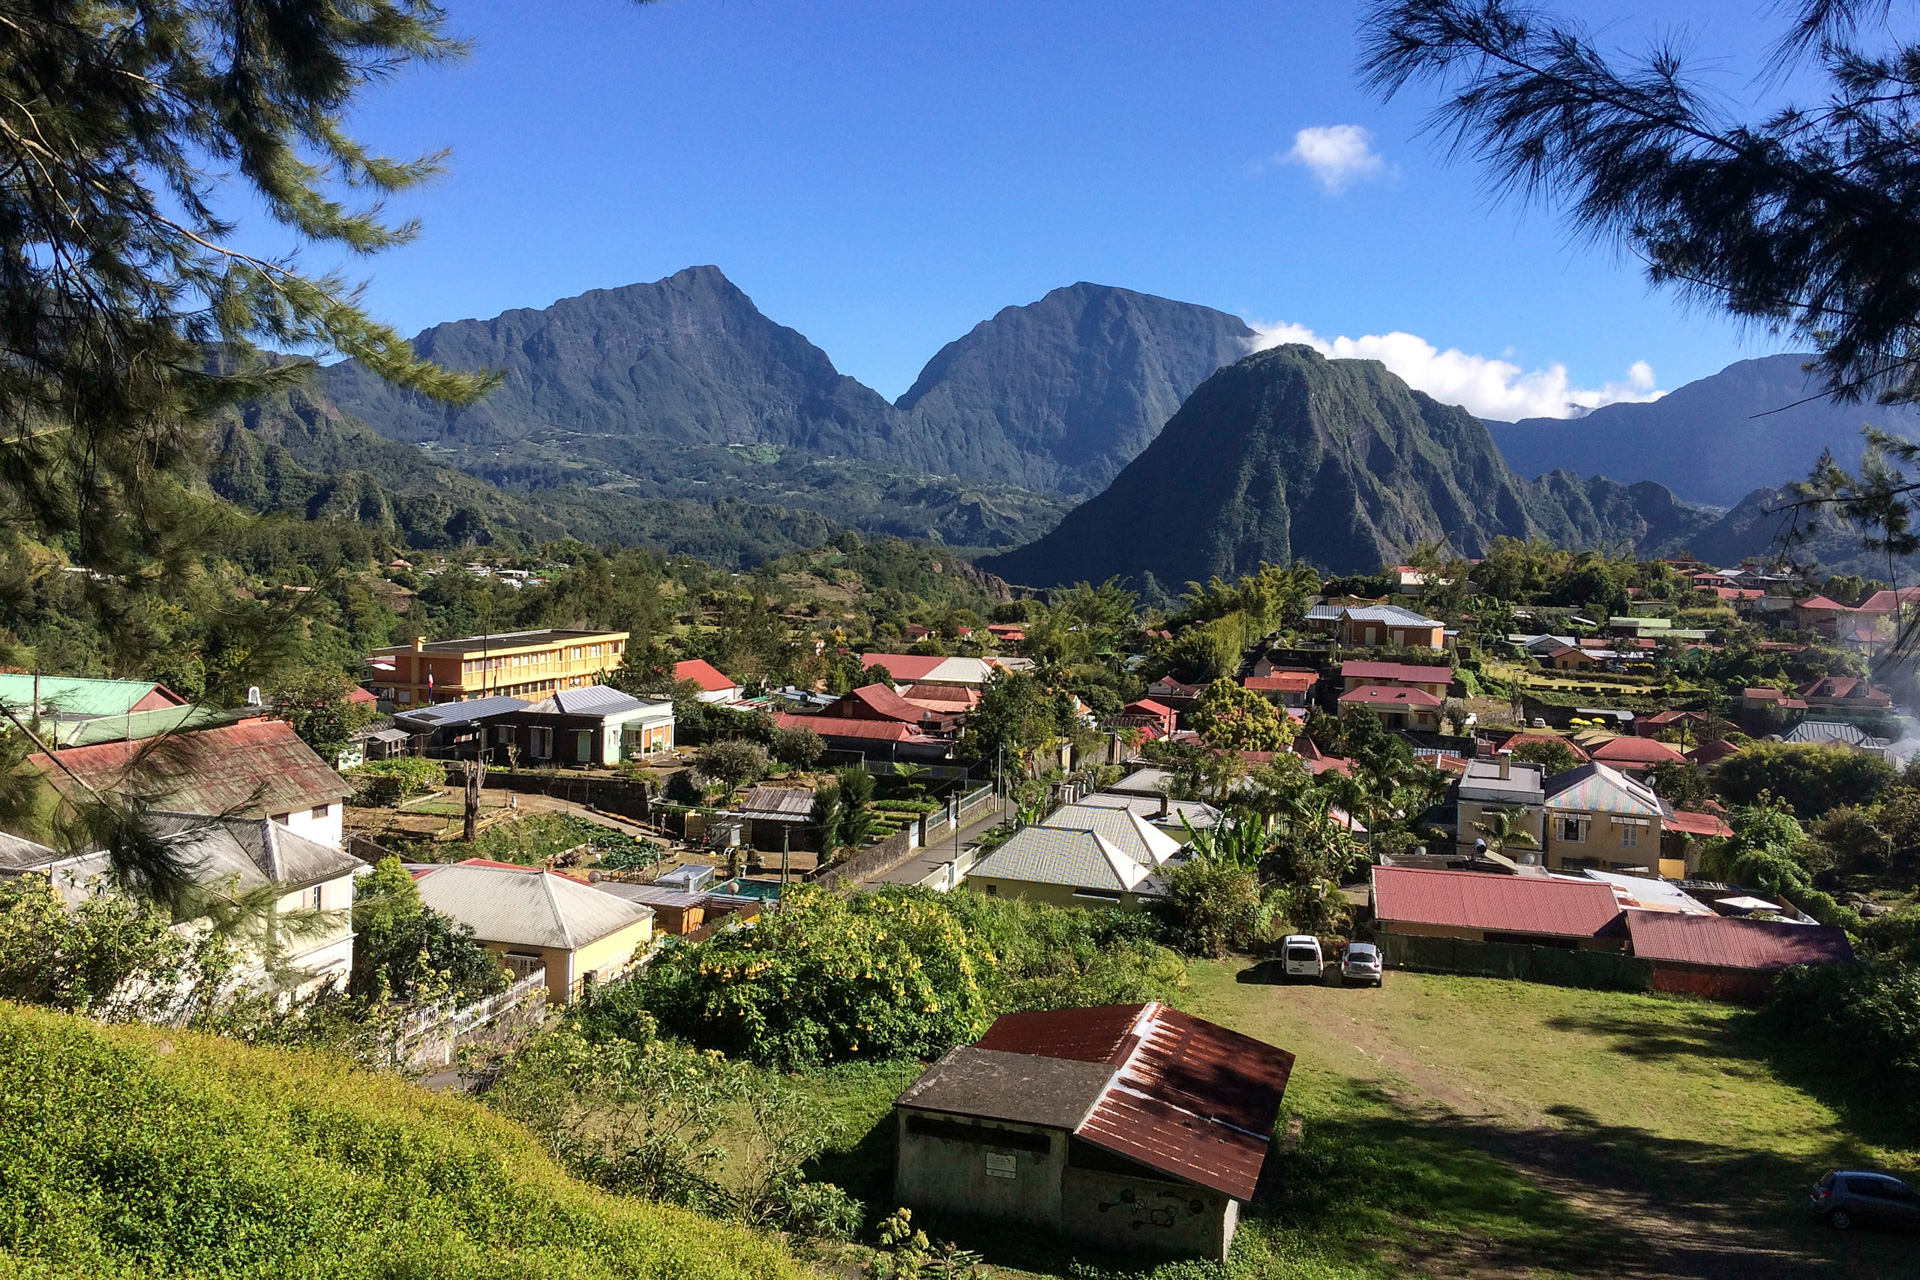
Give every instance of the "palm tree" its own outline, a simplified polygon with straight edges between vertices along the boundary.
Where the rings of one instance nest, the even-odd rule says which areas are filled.
[[[1485,810],[1473,826],[1480,834],[1489,852],[1500,853],[1507,847],[1534,848],[1538,846],[1538,838],[1526,827],[1531,817],[1522,806],[1511,806],[1505,808]]]

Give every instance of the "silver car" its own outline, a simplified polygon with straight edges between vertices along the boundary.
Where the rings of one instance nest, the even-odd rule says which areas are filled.
[[[1341,974],[1344,981],[1352,983],[1369,983],[1377,987],[1383,983],[1383,958],[1377,946],[1370,943],[1356,942],[1349,944],[1341,961]]]

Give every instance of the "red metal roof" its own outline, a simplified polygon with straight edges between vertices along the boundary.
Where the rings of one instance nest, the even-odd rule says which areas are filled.
[[[1339,702],[1373,706],[1437,708],[1443,705],[1443,699],[1420,689],[1396,686],[1364,685],[1339,697]]]
[[[998,1019],[977,1047],[1106,1064],[1116,1067],[1116,1076],[1075,1134],[1080,1138],[1162,1172],[1242,1200],[1252,1198],[1295,1057],[1291,1053],[1156,1003],[1011,1014]]]
[[[1342,679],[1352,679],[1419,684],[1450,683],[1454,675],[1450,666],[1408,664],[1363,660],[1348,660],[1341,665]]]
[[[695,659],[676,662],[674,669],[675,682],[692,680],[699,684],[704,692],[721,692],[740,687],[737,682],[728,677],[704,660]]]
[[[1591,751],[1591,760],[1614,765],[1648,765],[1660,763],[1685,763],[1685,757],[1677,748],[1656,739],[1622,736],[1610,740]]]
[[[947,659],[939,656],[902,654],[868,653],[861,656],[862,669],[883,665],[896,682],[910,682],[924,678]]]
[[[896,721],[908,724],[918,724],[929,714],[927,710],[911,703],[885,684],[878,683],[854,689],[843,697],[837,707],[826,710],[821,714],[847,718],[875,719]]]
[[[1306,671],[1285,671],[1266,676],[1247,676],[1242,681],[1243,687],[1253,691],[1303,693],[1315,685],[1319,678],[1317,673]]]
[[[1376,916],[1382,921],[1468,928],[1494,932],[1576,937],[1596,936],[1614,922],[1621,913],[1610,887],[1603,882],[1432,869],[1376,866],[1372,873]]]
[[[1690,758],[1697,764],[1711,764],[1738,753],[1739,747],[1723,738],[1706,743],[1689,753]]]
[[[1707,837],[1730,837],[1733,833],[1729,825],[1722,819],[1714,814],[1675,810],[1672,815],[1663,821],[1664,828],[1685,834]]]
[[[1843,929],[1778,922],[1631,910],[1626,913],[1634,954],[1656,960],[1726,968],[1765,969],[1850,960],[1854,957]]]
[[[827,738],[851,738],[901,742],[941,742],[945,740],[924,734],[914,726],[886,720],[871,720],[819,715],[798,715],[776,712],[773,717],[777,727],[809,729]]]
[[[178,733],[162,738],[105,743],[59,751],[59,766],[41,755],[29,759],[62,792],[73,786],[68,770],[96,789],[110,794],[139,796],[179,811],[211,815],[274,816],[338,801],[350,793],[351,787],[301,740],[286,721],[253,719],[229,725]]]

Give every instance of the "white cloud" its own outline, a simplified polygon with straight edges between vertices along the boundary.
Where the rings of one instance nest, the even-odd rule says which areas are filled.
[[[1331,359],[1376,359],[1411,386],[1444,403],[1461,405],[1479,417],[1510,421],[1528,417],[1574,418],[1602,405],[1620,402],[1650,403],[1666,393],[1656,389],[1654,372],[1646,361],[1634,361],[1623,380],[1594,389],[1574,387],[1565,366],[1557,363],[1531,372],[1508,360],[1466,353],[1454,348],[1442,351],[1424,339],[1406,332],[1326,339],[1302,325],[1251,323],[1257,334],[1249,349],[1257,351],[1288,343],[1306,344]]]
[[[1385,176],[1390,172],[1386,162],[1372,147],[1373,134],[1362,126],[1347,124],[1304,128],[1296,133],[1292,147],[1274,157],[1275,162],[1298,164],[1306,167],[1325,190],[1332,194],[1340,194],[1353,185]]]

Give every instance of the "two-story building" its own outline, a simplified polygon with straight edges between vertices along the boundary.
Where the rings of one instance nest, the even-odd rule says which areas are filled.
[[[376,695],[398,710],[414,706],[503,696],[534,700],[558,691],[599,684],[622,664],[628,637],[626,631],[592,631],[549,628],[436,641],[417,636],[411,644],[377,649],[368,657],[369,683]]]
[[[1444,699],[1420,689],[1400,686],[1364,685],[1342,695],[1338,701],[1342,715],[1362,707],[1372,710],[1387,728],[1407,731],[1438,732]]]
[[[1348,660],[1341,665],[1342,692],[1350,692],[1366,686],[1400,687],[1418,689],[1436,698],[1445,699],[1452,684],[1453,674],[1451,665],[1432,664],[1427,665],[1361,660]]]
[[[1519,841],[1506,850],[1507,856],[1524,861],[1531,852],[1536,860],[1545,847],[1545,770],[1540,764],[1514,760],[1509,751],[1502,751],[1492,759],[1471,759],[1451,789],[1457,820],[1455,839],[1460,854],[1468,853],[1483,836],[1481,828],[1489,822],[1487,815],[1492,811],[1519,810],[1523,815],[1521,827],[1532,839],[1531,846]]]
[[[1545,864],[1553,870],[1656,871],[1661,858],[1661,836],[1673,810],[1648,785],[1597,760],[1546,779],[1544,802],[1546,837],[1543,850]]]

